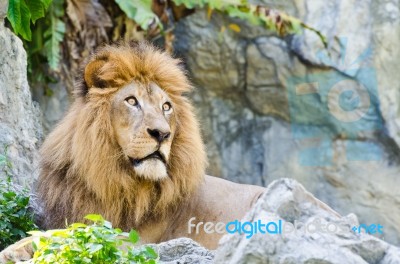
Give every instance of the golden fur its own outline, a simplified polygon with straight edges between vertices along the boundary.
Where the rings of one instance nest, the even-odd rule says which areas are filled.
[[[137,43],[132,45],[124,44],[100,48],[89,60],[84,70],[84,79],[76,93],[76,99],[67,115],[47,138],[41,149],[41,173],[38,184],[38,193],[44,205],[46,221],[42,224],[44,228],[63,228],[66,220],[70,223],[82,220],[83,216],[90,213],[101,214],[115,225],[124,229],[138,228],[143,221],[162,217],[197,188],[204,176],[206,163],[206,156],[199,129],[191,104],[182,94],[191,90],[191,85],[179,65],[179,61],[145,43]],[[121,156],[121,148],[117,143],[110,119],[111,105],[111,98],[119,89],[133,80],[144,84],[155,83],[165,91],[173,102],[176,119],[176,129],[172,143],[170,159],[167,168],[169,177],[160,181],[153,181],[131,175],[132,171]]]

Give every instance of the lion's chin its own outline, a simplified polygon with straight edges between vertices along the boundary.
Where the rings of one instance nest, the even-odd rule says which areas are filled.
[[[150,159],[148,160],[142,161],[139,165],[135,166],[134,169],[137,175],[148,179],[157,181],[165,178],[168,177],[166,165],[161,161],[157,159]]]

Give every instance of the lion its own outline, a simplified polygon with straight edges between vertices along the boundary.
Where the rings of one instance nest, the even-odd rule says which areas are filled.
[[[141,237],[141,243],[157,243],[179,237],[189,237],[211,250],[217,247],[221,232],[210,232],[202,223],[228,222],[241,219],[266,189],[258,186],[237,184],[223,179],[205,175],[207,159],[204,145],[193,107],[186,95],[193,88],[182,67],[181,61],[145,42],[108,45],[99,48],[88,60],[82,71],[82,79],[76,86],[75,99],[66,115],[48,136],[41,148],[40,174],[36,191],[44,207],[45,220],[40,224],[43,229],[65,228],[65,223],[80,222],[85,215],[93,213],[99,214],[124,230],[136,229]],[[0,261],[25,259],[32,254],[31,244],[25,239],[19,244],[12,245],[0,254]]]

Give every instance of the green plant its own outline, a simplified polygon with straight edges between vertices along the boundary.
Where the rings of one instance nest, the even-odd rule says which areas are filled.
[[[50,71],[58,71],[61,58],[61,42],[63,41],[65,32],[65,24],[63,20],[64,14],[64,0],[9,0],[8,6],[7,17],[15,33],[21,36],[28,55],[28,72],[29,78],[32,83],[39,83],[46,84],[54,81],[47,68],[49,66]]]
[[[21,35],[23,39],[31,41],[32,34],[30,26],[32,21],[33,25],[39,18],[45,17],[45,13],[49,6],[52,0],[9,0],[8,6],[7,17],[11,24],[15,33]]]
[[[157,16],[152,10],[152,0],[141,0],[137,1],[123,0],[115,0],[115,1],[128,17],[140,25],[142,29],[147,30],[150,24],[154,21],[161,27],[163,27],[159,20]]]
[[[92,263],[96,264],[105,263],[117,263],[121,264],[130,263],[144,263],[151,264],[156,263],[158,256],[154,249],[148,246],[136,248],[132,245],[138,242],[139,238],[138,234],[133,230],[128,233],[123,232],[117,228],[113,229],[111,223],[106,221],[99,215],[90,214],[84,217],[94,223],[91,225],[77,223],[70,225],[67,229],[57,230],[52,230],[44,232],[35,231],[30,233],[38,238],[34,243],[35,252],[33,258],[29,263],[37,264],[48,263],[74,263],[78,264],[85,263]],[[127,250],[122,251],[120,248],[123,244]]]
[[[28,210],[29,197],[26,190],[20,192],[16,192],[13,187],[10,170],[12,166],[6,155],[7,149],[6,147],[5,154],[0,154],[0,166],[7,176],[7,180],[0,183],[0,251],[9,245],[10,245],[27,236],[26,232],[37,228],[33,221],[33,216]]]
[[[24,46],[28,56],[28,74],[30,82],[34,84],[39,83],[47,86],[48,83],[57,82],[50,72],[58,72],[62,55],[61,48],[61,44],[64,39],[64,35],[66,31],[66,26],[64,20],[63,22],[65,12],[64,9],[64,0],[48,0],[52,2],[48,7],[47,12],[45,17],[37,21],[32,30],[32,40],[30,41],[24,40]],[[46,92],[50,92],[50,90],[46,88]]]

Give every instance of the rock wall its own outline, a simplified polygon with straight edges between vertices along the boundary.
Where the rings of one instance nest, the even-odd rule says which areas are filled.
[[[0,104],[0,154],[4,155],[7,147],[7,156],[12,165],[11,173],[15,183],[26,186],[31,186],[34,180],[38,175],[38,155],[37,151],[42,139],[42,129],[40,119],[41,113],[37,105],[32,100],[28,83],[26,70],[27,62],[26,53],[23,47],[21,40],[3,25],[3,17],[0,17]],[[1,167],[0,170],[0,179],[4,179],[6,175]],[[6,8],[5,4],[2,8]],[[0,14],[4,14],[2,10]]]
[[[398,263],[400,259],[400,248],[391,245],[370,235],[364,233],[364,227],[360,227],[356,216],[352,214],[345,217],[342,217],[307,191],[299,183],[292,179],[280,179],[271,183],[264,194],[249,213],[241,220],[242,224],[246,222],[254,223],[259,221],[265,225],[260,229],[264,234],[259,231],[250,237],[250,233],[239,235],[238,232],[226,235],[221,239],[220,244],[215,253],[215,263],[243,264],[248,263],[283,263],[287,264],[304,263],[319,263],[330,264],[353,263],[376,263],[385,264]],[[379,228],[374,227],[377,233]],[[234,230],[232,225],[229,230]],[[246,229],[250,231],[247,225]]]
[[[291,177],[297,180],[320,199],[342,214],[356,213],[362,223],[381,223],[385,230],[383,239],[400,245],[400,195],[398,191],[399,181],[399,138],[400,65],[397,61],[400,54],[400,10],[398,0],[360,1],[287,0],[283,1],[267,1],[266,5],[283,10],[317,28],[327,37],[329,53],[324,51],[322,43],[315,33],[306,30],[303,34],[282,39],[264,30],[214,13],[209,22],[205,12],[198,12],[182,21],[175,30],[175,51],[185,59],[193,81],[198,89],[193,95],[202,124],[210,162],[209,173],[238,182],[264,185],[283,177]],[[238,33],[227,30],[221,33],[221,27],[237,23],[242,30]]]
[[[68,92],[65,81],[60,80],[56,83],[48,84],[48,88],[42,87],[34,87],[31,89],[32,93],[32,99],[39,104],[41,112],[42,112],[41,121],[43,128],[44,133],[48,134],[57,123],[57,122],[63,118],[70,105],[73,101],[72,93]],[[46,95],[45,89],[51,89],[51,95]]]

